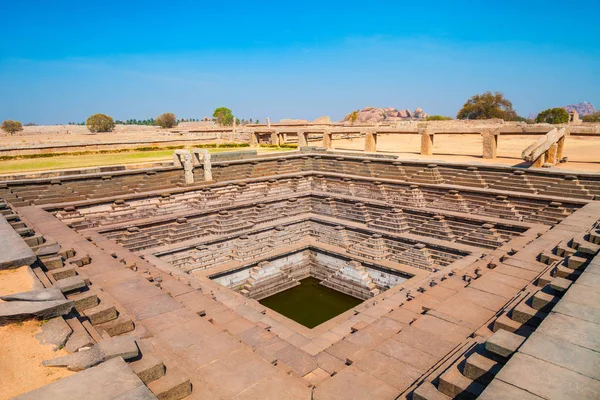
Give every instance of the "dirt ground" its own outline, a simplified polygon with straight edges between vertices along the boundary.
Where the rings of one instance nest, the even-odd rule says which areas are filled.
[[[27,266],[0,271],[0,295],[5,295],[27,291],[32,290],[33,284],[33,278],[27,270]]]
[[[15,323],[8,325],[0,326],[0,400],[5,400],[37,388],[74,373],[64,368],[44,367],[41,364],[43,360],[69,354],[63,349],[54,352],[51,345],[41,345],[34,336],[40,331],[43,321],[31,320],[20,323]],[[33,286],[33,278],[28,272],[26,266],[14,269],[0,271],[0,295],[16,293],[31,290]]]
[[[540,137],[539,135],[523,136],[500,136],[498,143],[498,159],[482,159],[482,140],[480,135],[435,135],[433,156],[420,156],[420,135],[406,134],[404,135],[378,135],[377,152],[396,154],[403,158],[413,160],[424,160],[454,162],[475,162],[485,164],[498,164],[514,166],[527,166],[521,158],[521,152]],[[600,137],[589,137],[569,136],[566,141],[563,156],[568,157],[568,162],[556,165],[554,169],[594,172],[600,172]],[[334,138],[333,145],[335,149],[344,150],[364,150],[364,138],[344,139],[338,139]],[[321,146],[323,141],[311,141],[310,146]]]
[[[41,365],[42,361],[69,354],[63,349],[54,352],[51,344],[45,345],[40,344],[34,336],[41,330],[42,321],[32,320],[0,327],[0,400],[5,400],[40,387],[74,373],[65,368],[45,367]]]

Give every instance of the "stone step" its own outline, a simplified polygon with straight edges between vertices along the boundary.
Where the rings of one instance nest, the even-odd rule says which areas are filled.
[[[450,400],[452,398],[437,390],[437,389],[431,382],[425,381],[418,387],[413,391],[412,396],[412,400]]]
[[[525,341],[525,337],[503,330],[497,330],[485,343],[485,349],[490,352],[499,356],[506,358],[510,357],[521,345]]]
[[[87,283],[79,276],[73,276],[64,279],[58,280],[54,282],[54,286],[56,286],[65,294],[69,293],[80,292],[87,287]]]
[[[64,265],[62,257],[58,256],[54,257],[44,257],[40,259],[48,271],[50,271],[62,268]]]
[[[559,297],[547,292],[542,289],[535,293],[532,297],[532,308],[539,311],[548,312],[552,309],[559,299]]]
[[[523,301],[512,310],[511,318],[516,321],[523,324],[527,324],[534,327],[537,327],[547,315],[547,313],[537,310],[529,306]]]
[[[463,372],[466,377],[470,379],[481,383],[485,385],[489,384],[496,374],[500,371],[502,364],[499,363],[478,353],[473,353],[467,358]]]
[[[57,281],[75,276],[77,275],[75,267],[71,266],[64,266],[66,267],[62,267],[54,269],[53,269],[48,272],[52,277],[55,281]]]
[[[564,292],[568,290],[572,283],[573,282],[569,280],[564,278],[559,277],[555,277],[549,284],[550,288],[558,292]]]
[[[75,303],[75,307],[78,312],[81,313],[86,310],[96,306],[100,303],[96,293],[92,290],[82,292],[68,295],[67,298]]]
[[[124,314],[119,314],[117,318],[113,320],[103,323],[96,325],[96,329],[100,332],[100,334],[106,333],[110,337],[117,336],[134,330],[134,324],[131,318]]]
[[[150,390],[154,393],[159,400],[177,400],[182,399],[190,395],[192,391],[191,381],[181,372],[177,370],[169,368],[165,375],[147,385]]]
[[[482,393],[485,388],[482,384],[474,381],[466,377],[459,371],[458,367],[455,363],[445,372],[439,377],[438,390],[442,393],[454,399],[469,400],[474,400]]]
[[[567,265],[565,265],[569,268],[574,269],[581,269],[585,266],[588,261],[588,259],[571,255],[566,259]]]
[[[83,315],[87,317],[92,325],[98,325],[110,321],[117,319],[117,311],[114,305],[107,301],[101,301],[99,305],[88,309],[83,312]]]
[[[493,332],[499,331],[497,330],[502,329],[513,333],[520,329],[523,325],[523,324],[514,320],[510,318],[505,314],[502,314],[494,323]]]
[[[157,358],[153,356],[151,352],[145,351],[142,354],[142,358],[129,364],[130,366],[136,374],[146,385],[159,379],[165,375],[165,367],[163,362]]]
[[[573,281],[574,281],[581,275],[581,271],[577,270],[575,270],[562,266],[558,266],[556,269],[555,273],[555,277],[559,277]]]

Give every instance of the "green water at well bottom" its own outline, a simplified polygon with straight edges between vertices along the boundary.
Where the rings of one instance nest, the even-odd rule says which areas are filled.
[[[336,316],[361,303],[361,300],[329,288],[319,284],[320,280],[310,277],[300,281],[300,285],[294,287],[261,300],[259,302],[263,305],[309,328],[312,328]]]

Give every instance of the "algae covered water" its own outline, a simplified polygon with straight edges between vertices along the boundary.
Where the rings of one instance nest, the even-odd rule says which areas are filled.
[[[309,328],[312,328],[336,316],[363,302],[356,298],[337,291],[319,284],[319,280],[310,276],[300,281],[300,285],[294,287],[261,300],[259,302],[263,305]]]

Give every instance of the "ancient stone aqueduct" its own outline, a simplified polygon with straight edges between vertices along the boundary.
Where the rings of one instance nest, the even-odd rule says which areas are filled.
[[[173,164],[140,169],[108,167],[13,177],[0,183],[0,270],[28,264],[39,281],[39,292],[9,296],[0,305],[0,320],[9,321],[40,315],[68,328],[64,344],[73,353],[45,363],[82,371],[18,397],[24,399],[50,398],[70,390],[74,397],[96,389],[107,398],[349,399],[552,398],[599,398],[600,306],[600,173],[569,173],[541,167],[558,163],[570,135],[599,135],[598,126],[467,126],[452,132],[483,135],[483,158],[494,158],[502,135],[540,133],[540,139],[522,153],[534,168],[526,169],[485,165],[407,161],[376,152],[378,135],[420,133],[422,154],[431,155],[436,135],[449,133],[434,125],[406,130],[387,127],[260,127],[221,135],[246,135],[252,146],[262,143],[280,144],[296,136],[300,149],[291,152],[259,154],[252,150],[210,155],[206,150],[175,151]],[[365,301],[360,304],[311,330],[261,305],[258,300],[294,286],[307,275],[319,279],[322,284]],[[334,135],[355,133],[365,135],[365,152],[335,151]],[[310,135],[323,135],[323,147],[310,146]],[[33,296],[48,296],[32,302]]]

